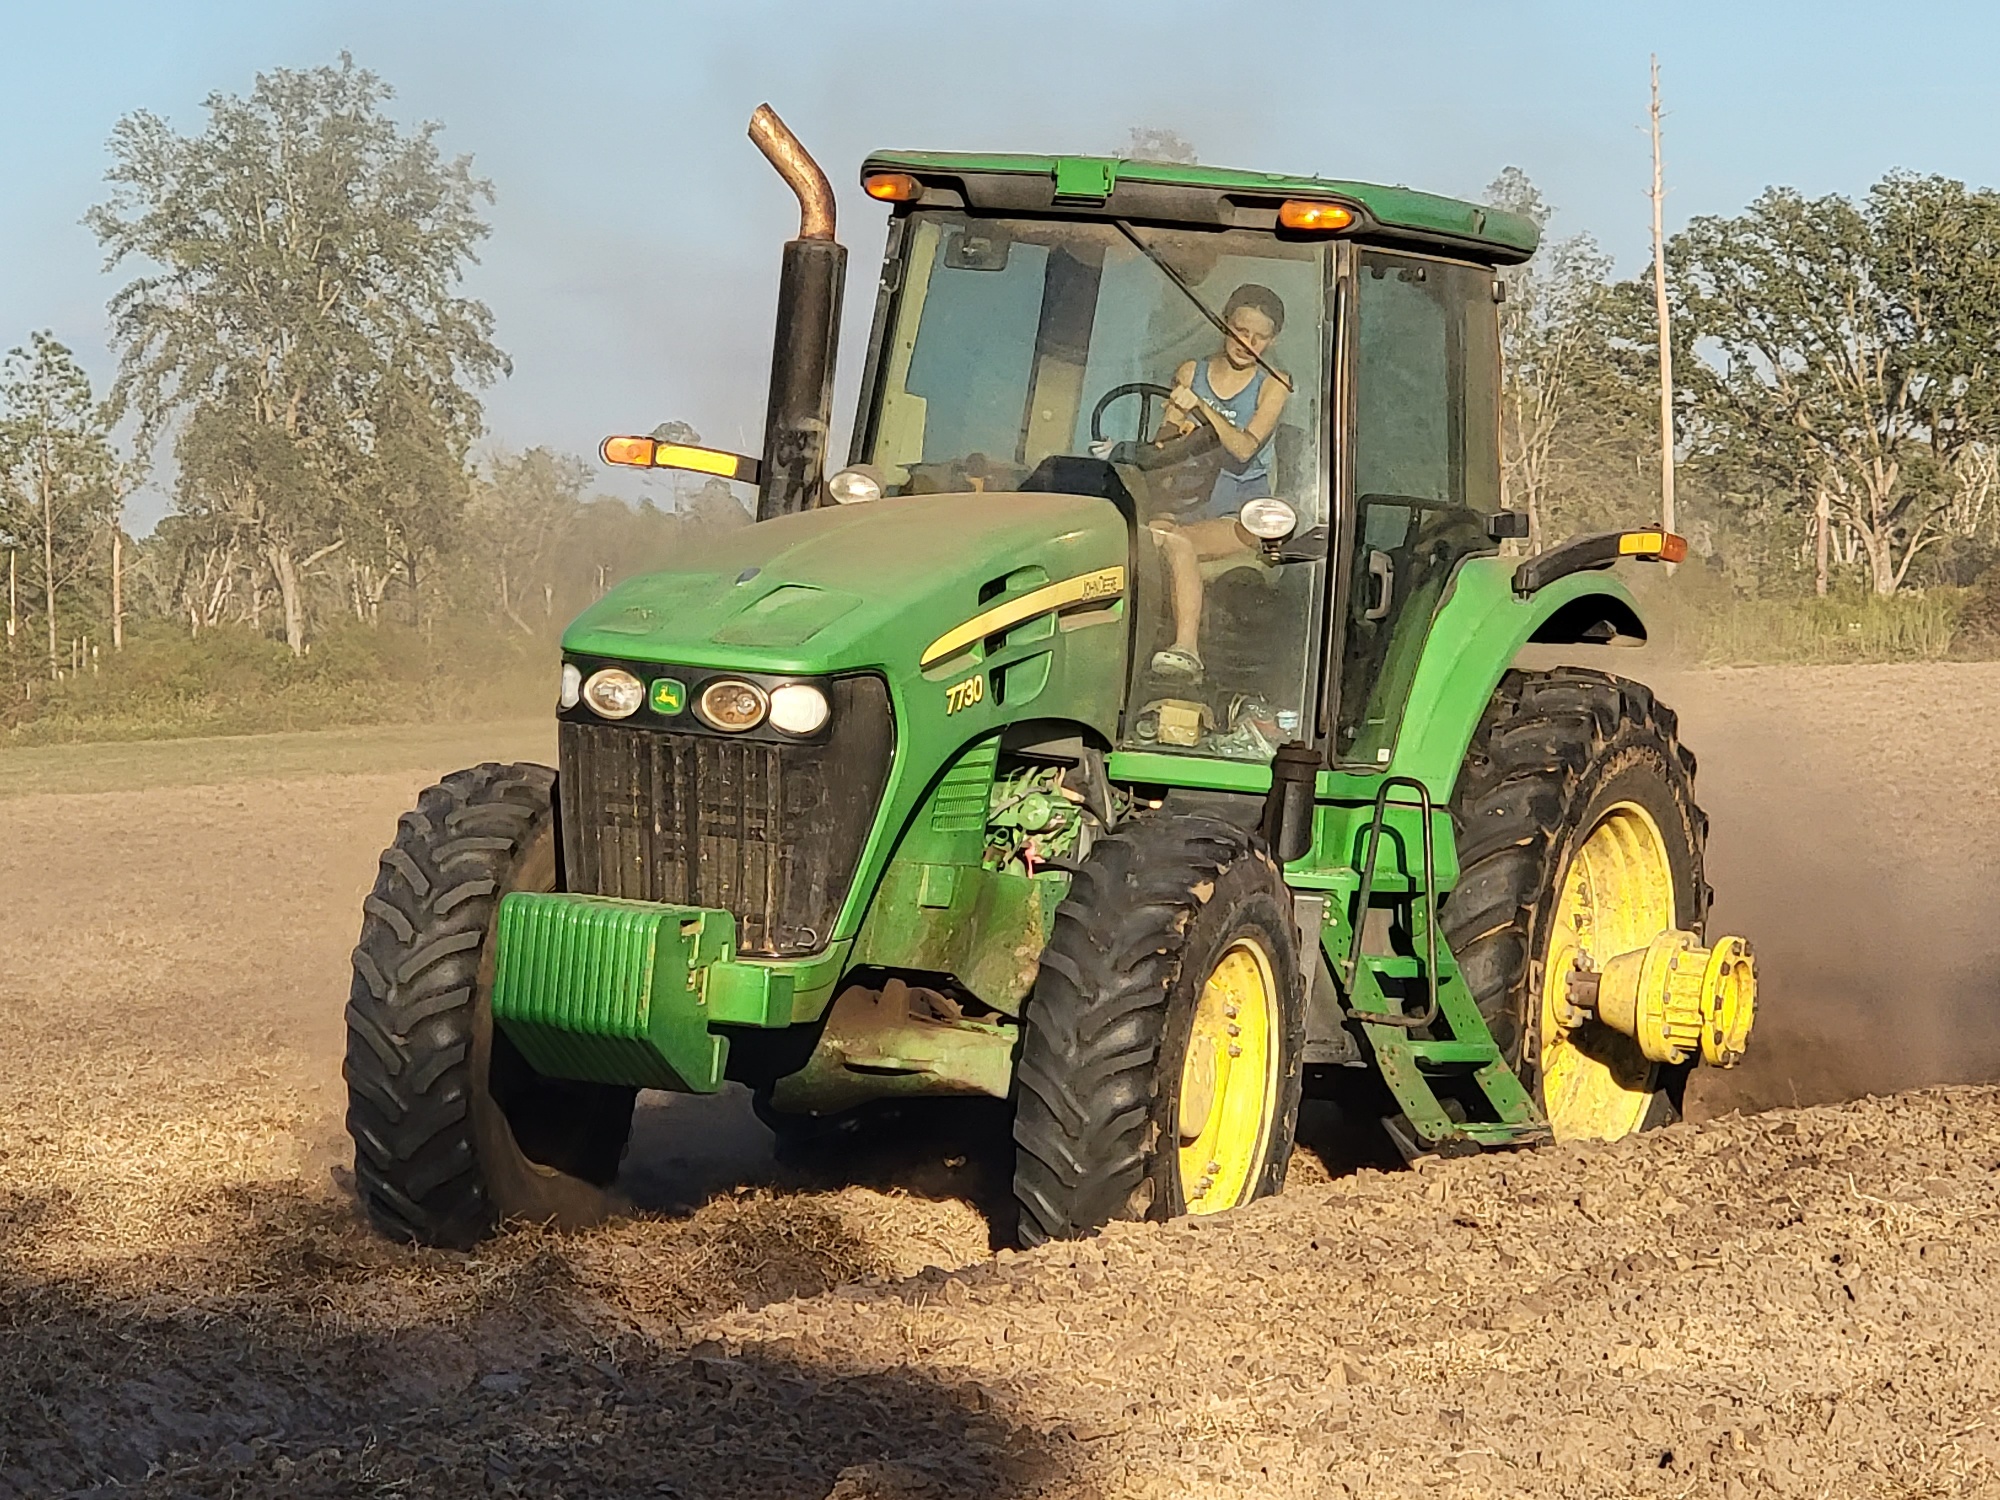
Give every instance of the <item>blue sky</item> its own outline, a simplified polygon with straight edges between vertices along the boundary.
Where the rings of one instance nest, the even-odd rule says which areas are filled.
[[[470,153],[498,190],[491,237],[467,285],[492,306],[515,372],[487,396],[490,442],[590,453],[601,435],[681,417],[723,446],[754,445],[762,411],[778,247],[796,221],[789,197],[743,136],[749,111],[766,98],[796,127],[836,180],[854,265],[843,370],[852,389],[883,218],[854,185],[857,161],[872,146],[1111,151],[1135,124],[1175,128],[1216,164],[1361,177],[1475,197],[1503,166],[1523,166],[1559,209],[1556,233],[1592,232],[1629,274],[1646,261],[1646,58],[1660,53],[1666,93],[1669,228],[1696,214],[1733,212],[1771,183],[1854,194],[1894,167],[2000,183],[1999,8],[1935,4],[1918,27],[1886,24],[1879,4],[1470,5],[1413,0],[1094,4],[1087,0],[855,4],[741,0],[720,4],[434,0],[203,0],[0,0],[0,348],[44,326],[77,349],[100,380],[113,373],[103,305],[115,287],[80,216],[104,195],[105,141],[119,116],[144,107],[193,132],[209,92],[245,93],[259,69],[328,63],[344,48],[395,86],[398,117],[443,121],[447,149]],[[132,518],[144,530],[168,503],[153,493]]]

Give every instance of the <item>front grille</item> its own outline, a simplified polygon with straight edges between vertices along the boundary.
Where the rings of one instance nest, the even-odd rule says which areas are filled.
[[[815,953],[825,946],[854,875],[886,781],[893,748],[893,724],[884,683],[877,677],[854,677],[831,683],[832,714],[824,739],[816,744],[741,739],[705,732],[567,722],[560,724],[560,808],[567,889],[580,893],[722,909],[736,916],[739,951],[764,957]]]

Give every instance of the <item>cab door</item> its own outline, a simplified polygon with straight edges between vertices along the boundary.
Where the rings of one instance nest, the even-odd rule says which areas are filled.
[[[1494,550],[1488,519],[1500,508],[1498,312],[1493,271],[1449,261],[1363,249],[1354,256],[1349,393],[1347,548],[1333,748],[1335,764],[1375,766],[1389,762],[1419,656],[1451,575],[1462,557]]]

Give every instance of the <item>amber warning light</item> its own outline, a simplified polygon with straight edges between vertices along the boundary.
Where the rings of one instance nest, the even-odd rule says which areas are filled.
[[[1300,231],[1339,232],[1352,227],[1355,222],[1355,215],[1352,209],[1338,203],[1304,200],[1287,200],[1281,204],[1278,217],[1281,227]]]
[[[1619,553],[1624,556],[1679,564],[1688,554],[1688,540],[1683,536],[1660,529],[1650,529],[1623,533],[1619,539]]]
[[[864,178],[864,189],[872,198],[889,202],[911,202],[921,198],[924,190],[922,184],[914,177],[905,173],[875,173]]]
[[[706,474],[751,484],[759,482],[760,465],[757,459],[725,451],[685,444],[662,442],[651,437],[613,436],[605,439],[600,448],[600,456],[606,464],[647,468],[667,468]]]

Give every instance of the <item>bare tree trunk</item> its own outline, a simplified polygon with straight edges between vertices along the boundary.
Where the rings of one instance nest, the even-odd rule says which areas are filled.
[[[19,625],[18,587],[17,580],[17,551],[9,549],[9,567],[8,592],[9,608],[7,626],[7,649],[10,656],[15,648]]]
[[[287,645],[295,657],[303,657],[305,642],[305,623],[298,565],[288,545],[271,541],[266,547],[267,556],[273,571],[282,603]]]
[[[1659,396],[1661,455],[1661,524],[1669,533],[1676,528],[1672,358],[1670,324],[1663,242],[1663,179],[1661,149],[1661,111],[1657,54],[1651,61],[1651,98],[1650,115],[1652,154],[1652,234],[1654,282],[1659,356]]]
[[[1830,497],[1825,484],[1816,486],[1815,503],[1815,591],[1817,596],[1826,597],[1829,587]]]
[[[414,552],[405,552],[403,559],[403,568],[409,593],[409,622],[412,628],[418,628],[422,623],[419,562]]]
[[[1895,593],[1898,577],[1892,553],[1891,539],[1884,528],[1857,528],[1856,535],[1865,554],[1871,591],[1880,597]]]

